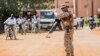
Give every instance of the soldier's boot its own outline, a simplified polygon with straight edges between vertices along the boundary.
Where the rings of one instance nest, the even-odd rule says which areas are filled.
[[[74,56],[74,54],[72,53],[67,53],[66,56]]]
[[[71,56],[71,54],[69,53],[67,53],[66,56]]]
[[[67,48],[66,50],[65,48],[66,54],[66,56],[74,56],[73,50],[71,50]]]

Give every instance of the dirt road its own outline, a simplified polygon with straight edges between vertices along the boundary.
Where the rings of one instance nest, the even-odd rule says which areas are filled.
[[[31,34],[29,33],[26,35],[22,35],[18,34],[17,36],[19,40],[5,40],[5,36],[4,35],[0,35],[0,56],[66,56],[63,43],[64,43],[64,31],[57,31],[50,35],[51,38],[47,38],[45,37],[47,33],[43,32],[45,33],[36,34],[32,33]],[[77,56],[100,56],[100,35],[97,35],[93,33],[94,32],[89,30],[89,29],[86,29],[82,30],[75,30],[74,37],[73,45],[74,47],[74,55]]]

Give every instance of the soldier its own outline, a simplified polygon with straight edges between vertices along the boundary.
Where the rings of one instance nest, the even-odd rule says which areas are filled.
[[[61,20],[63,24],[65,30],[64,43],[66,50],[65,48],[66,54],[66,56],[74,56],[73,49],[73,43],[72,45],[73,37],[73,20],[72,16],[68,10],[69,6],[66,5],[66,4],[62,4],[64,5],[61,5],[61,10],[62,8],[63,13],[60,14],[56,17]]]

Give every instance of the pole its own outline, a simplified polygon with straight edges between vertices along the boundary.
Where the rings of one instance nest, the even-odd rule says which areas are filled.
[[[56,0],[57,4],[57,9],[58,7],[58,0]]]
[[[78,16],[78,0],[75,0],[75,6],[76,16]]]
[[[76,17],[76,0],[73,0],[73,9],[74,15],[72,16]]]
[[[89,8],[89,0],[87,0],[86,9],[88,10],[86,12],[88,18],[89,15],[89,10],[88,12]]]
[[[91,9],[92,16],[94,16],[94,2],[95,1],[91,0],[91,7],[92,11]]]

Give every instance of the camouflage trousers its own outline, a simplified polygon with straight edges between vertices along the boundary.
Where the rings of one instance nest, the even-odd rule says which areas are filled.
[[[66,54],[66,56],[74,56],[74,52],[73,43],[73,31],[67,32],[66,30],[64,38],[64,43],[66,50],[65,48]]]

